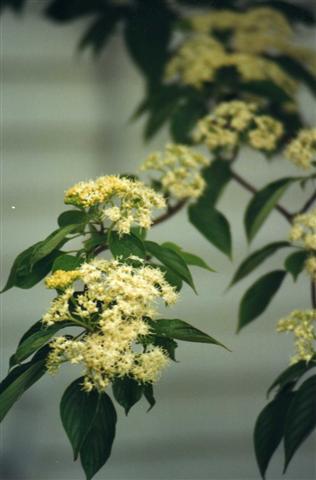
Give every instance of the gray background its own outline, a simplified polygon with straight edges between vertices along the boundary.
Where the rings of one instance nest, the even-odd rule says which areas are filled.
[[[239,335],[235,335],[239,297],[256,277],[252,276],[227,294],[223,294],[235,267],[249,251],[242,227],[242,213],[249,199],[248,194],[232,184],[219,204],[231,222],[234,235],[234,260],[233,265],[190,226],[184,212],[152,231],[151,238],[160,241],[171,240],[206,259],[219,273],[213,274],[197,270],[194,274],[199,296],[185,287],[180,303],[169,311],[169,316],[188,320],[230,346],[232,354],[212,346],[182,343],[177,351],[180,363],[171,365],[156,388],[157,405],[148,415],[143,401],[125,418],[121,409],[112,457],[96,478],[112,480],[153,479],[208,479],[251,480],[259,478],[252,449],[252,430],[257,415],[266,403],[265,390],[277,374],[286,367],[292,348],[292,338],[275,333],[275,322],[292,310],[310,305],[307,276],[295,285],[289,277],[267,312]],[[87,52],[82,55],[76,53],[76,46],[83,24],[79,22],[63,27],[52,25],[30,12],[20,18],[6,12],[2,22],[2,141],[2,284],[16,255],[28,246],[49,234],[56,226],[55,219],[63,207],[63,191],[75,182],[103,174],[134,171],[150,151],[162,148],[168,139],[168,132],[163,132],[149,145],[144,145],[141,136],[142,122],[129,124],[127,120],[141,97],[144,82],[127,57],[119,37],[114,38],[97,62]],[[84,478],[79,463],[72,463],[70,446],[62,429],[58,413],[59,398],[68,382],[79,374],[69,366],[58,377],[45,377],[17,403],[3,423],[1,442],[1,480],[72,480]],[[52,295],[40,285],[30,290],[12,289],[1,297],[2,319],[1,327],[2,377],[6,374],[8,359],[23,332],[43,314]],[[270,164],[254,152],[244,151],[237,168],[259,186],[277,177],[297,173],[294,167],[281,158]],[[286,478],[308,480],[315,478],[315,437],[306,441],[292,462]],[[254,242],[252,249],[287,236],[288,226],[277,213],[272,215]],[[269,479],[282,479],[282,449],[271,463]],[[303,202],[303,194],[293,187],[285,198],[285,203],[294,210]],[[303,90],[301,96],[308,121],[315,121],[315,108],[307,91]],[[257,274],[282,266],[284,255],[280,254],[263,266]],[[302,41],[312,44],[315,38],[302,32]]]

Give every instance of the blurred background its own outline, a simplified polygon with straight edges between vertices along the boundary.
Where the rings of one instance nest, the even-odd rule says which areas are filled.
[[[169,317],[187,320],[229,346],[232,354],[214,346],[180,343],[177,355],[179,362],[168,367],[156,389],[157,406],[147,415],[145,400],[137,405],[126,419],[120,406],[116,440],[110,462],[95,476],[96,480],[146,480],[202,479],[251,480],[259,478],[252,445],[252,433],[256,417],[266,403],[265,393],[274,378],[287,366],[292,350],[292,337],[275,333],[276,320],[297,308],[310,308],[308,277],[295,284],[289,277],[266,313],[239,334],[235,335],[239,298],[256,277],[272,268],[282,268],[283,254],[276,255],[257,272],[231,291],[224,293],[234,269],[249,251],[242,226],[242,214],[250,196],[236,185],[230,185],[219,205],[231,222],[234,240],[233,265],[189,225],[185,211],[151,231],[150,238],[159,241],[173,241],[205,258],[218,273],[194,270],[198,296],[185,287],[181,300],[169,313]],[[80,21],[62,27],[51,24],[37,14],[39,2],[34,2],[20,17],[6,11],[2,19],[2,215],[2,286],[17,254],[33,243],[46,236],[55,228],[57,216],[63,208],[63,191],[74,183],[101,175],[135,171],[149,152],[163,148],[169,136],[164,131],[148,145],[142,141],[142,121],[131,124],[128,120],[142,96],[143,80],[128,58],[119,35],[115,36],[97,61],[88,52],[78,55],[77,44],[84,24]],[[4,421],[1,432],[1,480],[75,480],[83,478],[80,464],[72,462],[72,452],[59,418],[59,400],[67,384],[78,375],[73,367],[65,367],[58,376],[44,378],[22,397]],[[1,297],[1,356],[2,378],[7,372],[8,359],[24,331],[44,313],[53,294],[40,285],[25,291],[14,288]],[[260,186],[277,177],[298,173],[287,161],[281,158],[269,163],[260,155],[244,150],[237,166],[254,184]],[[315,436],[307,440],[294,458],[286,475],[286,479],[311,480],[316,477]],[[288,226],[277,213],[271,216],[252,246],[252,251],[270,241],[287,238]],[[316,124],[315,105],[308,92],[302,89],[300,95],[307,121]],[[271,463],[268,479],[282,479],[282,448]],[[293,187],[284,200],[290,210],[303,203],[304,195]],[[315,35],[302,29],[301,39],[304,44],[315,45]]]

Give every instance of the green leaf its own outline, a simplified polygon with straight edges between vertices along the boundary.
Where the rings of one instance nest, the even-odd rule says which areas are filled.
[[[136,404],[141,398],[143,393],[143,385],[138,383],[137,381],[133,379],[128,377],[122,378],[117,378],[112,384],[113,393],[115,398],[120,405],[124,408],[126,415],[127,415],[132,406]]]
[[[96,232],[92,232],[90,238],[83,242],[86,251],[90,252],[99,246],[103,246],[106,250],[107,242],[107,234]]]
[[[106,393],[101,393],[99,397],[98,407],[93,422],[82,446],[80,452],[81,463],[85,472],[87,480],[90,480],[101,467],[105,464],[111,453],[112,445],[114,440],[117,417],[114,406],[110,398]]]
[[[255,425],[254,434],[254,442],[256,458],[262,478],[265,478],[265,473],[272,457],[283,437],[286,414],[293,397],[293,392],[286,392],[269,403],[262,411],[258,417]]]
[[[158,265],[151,262],[148,263],[155,268],[157,268],[162,271],[167,282],[174,287],[178,292],[182,289],[183,283],[181,277],[175,273],[174,272],[174,271],[168,268],[163,265]]]
[[[147,251],[156,258],[169,269],[192,287],[195,292],[195,289],[192,277],[190,272],[186,264],[179,254],[172,250],[159,245],[157,243],[150,241],[145,241],[144,244]]]
[[[223,214],[217,210],[198,203],[190,206],[188,210],[190,222],[195,226],[202,235],[216,247],[230,258],[232,253],[232,244],[229,223]]]
[[[207,206],[214,207],[230,181],[232,177],[230,167],[228,162],[222,160],[216,159],[207,167],[202,170],[202,175],[206,183],[206,186],[202,194],[197,203],[202,206]]]
[[[104,14],[93,21],[81,39],[79,45],[79,51],[89,47],[93,50],[95,55],[99,54],[105,46],[111,37],[122,15],[122,9],[113,7],[106,7]]]
[[[94,390],[88,393],[82,390],[83,377],[82,377],[75,380],[65,391],[62,397],[60,405],[60,412],[62,423],[73,449],[74,455],[74,459],[76,460],[79,454],[81,448],[94,422],[97,413],[99,402],[100,401],[98,392]]]
[[[309,436],[316,426],[316,376],[312,376],[303,383],[297,391],[295,396],[289,408],[286,419],[284,436],[285,460],[284,472],[285,472],[293,456],[305,439]]]
[[[52,272],[54,272],[58,270],[71,271],[76,269],[80,267],[84,260],[68,254],[64,254],[56,258],[53,264],[52,268]]]
[[[33,265],[37,262],[43,258],[47,256],[53,251],[61,246],[65,243],[66,236],[78,229],[78,225],[69,225],[60,228],[56,230],[44,240],[38,244],[34,250],[33,249],[31,260],[31,264]]]
[[[167,51],[169,42],[171,35],[172,14],[163,0],[151,0],[151,2],[138,2],[138,6],[132,11],[127,20],[125,28],[125,41],[127,49],[132,59],[144,74],[150,84],[157,84],[163,73],[165,64],[167,60]]]
[[[294,387],[298,380],[308,371],[313,368],[316,368],[316,354],[313,359],[308,362],[304,361],[300,361],[290,366],[284,371],[280,374],[268,389],[267,394],[269,395],[272,390],[278,386],[280,391],[285,387],[291,384]]]
[[[229,351],[229,349],[212,337],[196,328],[186,322],[179,319],[158,319],[150,322],[150,326],[152,333],[159,336],[171,338],[179,340],[193,342],[214,344],[222,347]]]
[[[163,242],[162,246],[170,249],[175,251],[176,252],[180,255],[187,265],[197,266],[201,268],[203,268],[211,272],[215,272],[215,270],[208,266],[204,260],[200,257],[194,254],[184,251],[183,251],[181,247],[172,242]]]
[[[240,90],[243,91],[264,97],[271,101],[278,103],[283,103],[292,99],[290,95],[286,92],[287,91],[271,80],[256,80],[247,82],[242,81],[240,85]]]
[[[207,113],[205,108],[205,104],[200,96],[195,95],[191,95],[179,103],[176,107],[171,116],[170,128],[170,132],[174,142],[188,144],[192,143],[191,135],[192,131],[196,125],[198,120]]]
[[[296,251],[288,256],[285,261],[284,266],[287,272],[288,272],[293,276],[293,280],[296,281],[301,272],[304,270],[306,260],[307,260],[308,256],[308,252],[303,250],[299,250],[301,251]]]
[[[89,220],[89,219],[88,215],[84,212],[80,210],[69,210],[60,214],[58,218],[58,223],[59,227],[65,227],[69,225],[82,224],[86,224]]]
[[[286,273],[284,270],[275,270],[261,277],[247,290],[242,299],[239,310],[239,319],[238,332],[247,325],[263,313],[280,287],[285,277]]]
[[[50,271],[56,257],[60,255],[60,251],[54,251],[44,259],[32,266],[31,259],[35,251],[42,242],[38,242],[27,249],[18,255],[14,262],[10,272],[9,277],[5,286],[0,293],[2,293],[15,286],[26,289],[30,288],[44,278]]]
[[[109,237],[109,246],[112,253],[115,258],[119,257],[123,260],[125,260],[132,255],[142,258],[145,258],[146,254],[143,242],[136,236],[132,234],[119,236],[117,232],[112,231]]]
[[[267,245],[249,255],[240,265],[237,270],[229,286],[231,286],[241,280],[253,271],[269,257],[277,251],[282,248],[291,247],[290,243],[285,241],[281,241],[277,242],[274,242]]]
[[[156,402],[153,391],[153,385],[149,383],[144,385],[144,396],[150,405],[148,410],[146,411],[150,411],[154,406]]]
[[[43,358],[39,355],[38,357],[34,358],[26,364],[15,367],[1,383],[0,386],[0,422],[1,422],[10,409],[26,390],[30,388],[35,382],[41,378],[46,371],[46,358]]]
[[[36,331],[28,336],[19,344],[15,354],[11,356],[10,361],[10,368],[26,359],[33,353],[37,350],[42,347],[61,329],[72,325],[71,322],[59,322],[56,324],[45,328],[41,321],[41,327]]]
[[[6,8],[4,7],[8,7],[15,11],[16,13],[20,13],[24,7],[26,3],[26,0],[2,0],[2,1],[0,5],[0,12]]]
[[[153,336],[149,336],[149,340],[152,345],[158,346],[162,348],[170,358],[174,361],[176,361],[175,355],[175,351],[178,345],[172,338],[163,337],[155,336],[157,335]]]
[[[100,13],[104,7],[104,2],[99,0],[89,0],[89,3],[85,0],[67,0],[67,3],[63,0],[51,0],[45,11],[46,16],[51,19],[58,22],[67,22],[75,20],[83,16],[90,15],[96,13]]]
[[[249,242],[252,241],[256,234],[287,189],[297,178],[291,177],[280,179],[269,184],[255,194],[250,201],[247,207],[244,220],[247,237]]]
[[[315,95],[316,93],[316,78],[311,71],[307,68],[298,60],[285,55],[272,56],[271,59],[275,61],[284,70],[297,80],[303,82],[311,91]]]

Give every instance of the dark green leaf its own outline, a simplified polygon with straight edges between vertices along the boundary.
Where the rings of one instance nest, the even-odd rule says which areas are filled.
[[[176,361],[175,356],[175,351],[178,345],[177,344],[172,338],[163,337],[155,336],[150,336],[150,343],[153,345],[161,347],[173,361]]]
[[[300,361],[294,364],[289,367],[279,375],[269,388],[267,393],[269,394],[273,389],[277,387],[281,390],[289,384],[295,385],[296,382],[308,371],[312,368],[316,368],[316,355],[315,358],[308,362],[304,361]]]
[[[80,267],[84,260],[68,254],[64,254],[56,258],[56,259],[53,264],[52,268],[52,272],[54,272],[58,270],[71,271],[76,269]]]
[[[228,163],[222,160],[214,160],[210,165],[202,170],[202,174],[204,179],[206,183],[206,187],[203,192],[197,203],[200,205],[202,205],[213,207],[217,204],[216,203],[224,191],[232,177],[230,167]]]
[[[275,83],[271,80],[259,80],[257,81],[242,82],[240,85],[240,90],[245,91],[253,94],[263,96],[261,97],[266,98],[270,101],[273,101],[280,104],[292,100],[291,96],[281,87]]]
[[[146,254],[143,242],[139,238],[132,234],[119,236],[116,232],[112,231],[109,237],[109,246],[112,253],[115,258],[120,258],[125,260],[132,255],[142,258],[145,258]]]
[[[200,257],[194,254],[184,251],[177,245],[172,242],[165,242],[161,245],[175,251],[180,255],[187,265],[198,266],[198,267],[206,269],[212,272],[216,271],[215,270],[208,266],[204,260]]]
[[[305,439],[309,436],[316,426],[316,376],[312,376],[305,381],[296,392],[294,399],[291,403],[287,414],[284,435],[285,457],[285,465],[284,470],[285,472],[293,456]]]
[[[189,220],[198,230],[203,235],[216,247],[231,258],[232,249],[232,245],[230,229],[228,221],[222,213],[215,209],[208,207],[204,205],[197,204],[191,205],[188,210],[189,214]]]
[[[283,436],[286,414],[293,396],[293,392],[286,392],[269,403],[262,411],[258,417],[255,425],[254,436],[254,442],[256,458],[262,478],[264,478],[266,470],[273,455],[281,441]]]
[[[81,448],[93,424],[96,417],[100,399],[98,392],[94,390],[88,393],[82,390],[83,376],[73,382],[65,391],[61,400],[60,407],[60,412],[62,423],[73,449],[74,455],[74,459],[76,460],[79,454]]]
[[[200,97],[194,96],[190,96],[187,98],[182,100],[177,106],[173,112],[171,116],[170,129],[171,135],[174,141],[178,143],[183,143],[188,144],[192,143],[191,133],[200,118],[207,113],[205,108],[205,104]]]
[[[309,87],[312,93],[316,94],[316,78],[300,61],[285,55],[280,55],[278,56],[273,56],[272,59],[281,66],[282,70],[283,69],[298,81],[302,81],[308,87]]]
[[[150,241],[145,241],[144,244],[146,249],[149,253],[155,257],[164,265],[183,280],[187,283],[195,290],[193,280],[190,272],[186,264],[179,254],[174,251],[168,248],[163,247],[154,242]]]
[[[263,313],[280,287],[285,277],[286,273],[284,270],[275,270],[261,277],[247,290],[242,299],[239,310],[239,318],[238,331],[239,331]]]
[[[89,47],[92,48],[95,54],[99,54],[106,44],[110,38],[116,27],[118,22],[121,18],[122,13],[121,8],[107,7],[105,14],[98,18],[93,21],[84,35],[80,41],[78,48],[82,50]]]
[[[196,328],[186,322],[179,319],[159,319],[150,322],[151,332],[159,336],[163,336],[184,341],[213,344],[224,347],[227,351],[228,349],[224,345],[216,340],[212,337]]]
[[[303,250],[301,250],[293,253],[289,255],[286,259],[284,264],[285,268],[293,277],[294,281],[296,281],[299,275],[304,269],[305,263],[308,257],[308,252]]]
[[[64,212],[60,214],[57,221],[58,221],[58,225],[61,227],[65,227],[69,225],[82,224],[83,224],[87,223],[89,219],[87,214],[84,212],[80,210],[70,210]]]
[[[132,11],[127,20],[125,31],[125,39],[127,50],[136,64],[145,75],[150,84],[157,84],[163,73],[165,64],[167,59],[167,51],[169,42],[171,35],[171,29],[172,15],[166,4],[163,0],[152,0],[149,2],[139,2],[138,6]]]
[[[29,388],[38,380],[42,377],[46,370],[46,358],[35,358],[26,364],[15,367],[1,383],[0,386],[0,422],[1,422],[12,406],[21,396]]]
[[[34,249],[32,253],[31,261],[32,265],[33,265],[43,258],[48,256],[52,251],[61,246],[65,243],[67,235],[68,235],[78,229],[78,225],[76,224],[72,225],[68,225],[60,228],[56,230],[44,240],[38,244]]]
[[[255,194],[250,201],[247,207],[244,220],[248,241],[252,241],[254,237],[262,225],[287,189],[297,178],[291,177],[280,179],[269,184]]]
[[[175,273],[174,272],[174,271],[168,268],[163,265],[158,265],[151,262],[149,264],[156,268],[159,268],[164,274],[166,281],[171,285],[178,291],[180,291],[183,285],[183,283],[181,277]]]
[[[94,13],[102,12],[107,0],[67,0],[65,3],[65,0],[52,0],[46,9],[45,14],[51,19],[55,21],[62,22],[66,22],[75,20],[81,17],[86,15],[90,15]]]
[[[6,8],[4,7],[8,7],[15,11],[15,12],[20,13],[25,6],[26,2],[26,0],[2,0],[0,6],[0,12]]]
[[[105,249],[107,245],[107,235],[102,233],[96,232],[92,232],[90,238],[89,238],[84,242],[84,246],[87,251],[91,251],[97,247],[102,245]]]
[[[291,246],[289,242],[283,241],[275,242],[271,243],[256,251],[251,254],[241,263],[236,272],[230,284],[231,287],[233,285],[248,275],[269,257],[274,254],[277,250]]]
[[[11,356],[10,361],[10,368],[26,359],[33,353],[37,350],[45,345],[59,330],[68,326],[72,326],[70,322],[58,322],[57,324],[47,327],[45,327],[40,321],[41,325],[40,329],[29,335],[23,341],[19,343],[18,347],[14,355]],[[34,329],[34,324],[32,328]]]
[[[86,475],[87,480],[91,480],[94,475],[104,464],[110,456],[113,442],[115,435],[115,430],[117,418],[116,412],[113,404],[110,398],[106,393],[102,393],[99,397],[98,407],[93,422],[82,446],[80,452],[80,459]]]
[[[145,384],[144,387],[144,395],[150,406],[149,407],[148,411],[150,411],[153,407],[155,405],[156,401],[154,397],[153,389],[153,385],[151,384]]]
[[[30,336],[42,329],[43,325],[42,320],[40,320],[36,322],[24,333],[19,342],[18,345],[20,345]]]
[[[137,381],[133,379],[128,377],[118,378],[114,381],[112,385],[113,391],[114,396],[118,403],[124,408],[126,415],[127,415],[132,406],[136,404],[141,398],[143,393],[143,385],[138,383]]]

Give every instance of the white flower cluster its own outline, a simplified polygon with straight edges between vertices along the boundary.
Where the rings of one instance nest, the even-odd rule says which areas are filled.
[[[143,265],[139,258],[140,266],[136,267],[113,260],[95,260],[84,264],[76,271],[75,282],[79,278],[84,286],[83,292],[75,292],[72,286],[65,287],[64,278],[56,272],[47,280],[48,284],[54,284],[57,289],[66,288],[52,303],[50,308],[43,318],[43,324],[50,325],[67,319],[75,325],[87,326],[86,332],[81,338],[57,337],[50,343],[51,349],[47,363],[48,371],[55,373],[63,362],[68,361],[73,364],[84,364],[84,388],[87,392],[94,388],[102,392],[115,377],[129,376],[142,383],[157,381],[162,368],[168,363],[168,358],[164,350],[159,347],[152,346],[142,353],[132,350],[135,343],[140,342],[141,337],[149,334],[150,330],[146,318],[154,319],[157,315],[156,303],[160,298],[168,305],[176,302],[177,294],[172,286],[166,281],[162,272],[150,266]],[[60,277],[61,283],[57,284]],[[68,275],[72,272],[64,272]]]
[[[298,215],[294,218],[292,226],[289,237],[291,242],[298,243],[303,246],[303,248],[311,252],[312,253],[316,253],[316,208],[310,212]]]
[[[295,310],[286,317],[280,320],[277,325],[277,332],[294,332],[296,353],[291,359],[291,364],[297,363],[297,362],[302,360],[307,362],[311,360],[316,353],[315,348],[316,332],[315,328],[316,322],[316,310]]]
[[[176,199],[196,198],[200,196],[203,191],[205,186],[205,182],[200,173],[201,168],[209,165],[210,161],[204,156],[183,145],[173,144],[168,144],[164,153],[157,152],[150,154],[140,168],[144,171],[153,170],[158,174],[157,178],[167,194],[171,194]]]
[[[299,132],[297,137],[290,142],[285,151],[285,156],[290,160],[296,165],[301,168],[306,170],[310,168],[312,164],[312,162],[316,160],[316,127],[311,129],[304,129]]]
[[[254,103],[236,100],[221,103],[214,109],[213,113],[201,119],[198,123],[194,134],[194,138],[197,143],[204,143],[210,151],[225,150],[231,151],[235,149],[241,141],[245,141],[253,148],[267,152],[274,150],[282,136],[284,131],[282,124],[278,121],[269,116],[258,113],[259,106]]]
[[[151,216],[154,208],[165,208],[165,201],[163,197],[150,188],[146,186],[141,182],[112,175],[97,178],[95,181],[79,182],[65,192],[65,203],[86,209],[93,207],[97,208],[97,213],[101,220],[109,219],[113,224],[112,228],[120,234],[128,234],[134,224],[146,229],[150,228],[152,223]]]

